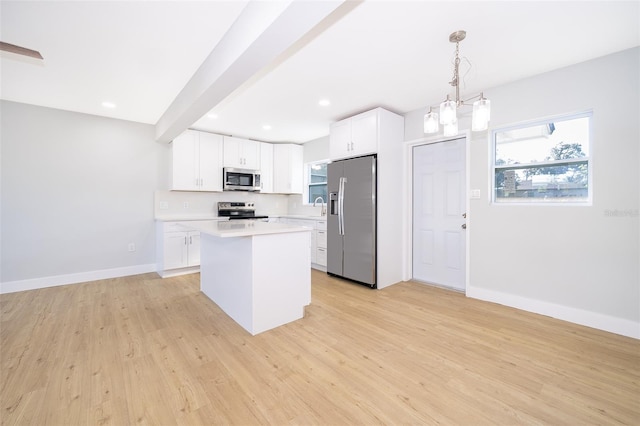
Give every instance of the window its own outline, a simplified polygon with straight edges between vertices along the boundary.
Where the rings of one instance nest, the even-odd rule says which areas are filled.
[[[306,164],[306,172],[305,176],[306,184],[305,193],[306,191],[305,203],[312,204],[317,197],[322,197],[324,203],[327,203],[327,167],[328,161],[326,160]]]
[[[495,203],[588,203],[590,199],[590,129],[591,113],[569,116],[538,123],[495,130],[493,134],[493,158],[494,162],[493,199]]]

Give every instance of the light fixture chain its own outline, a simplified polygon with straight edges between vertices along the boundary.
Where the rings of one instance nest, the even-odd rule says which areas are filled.
[[[459,66],[460,62],[459,53],[459,42],[456,42],[455,58],[454,63],[454,71],[453,80],[449,83],[456,88],[456,95],[455,100],[457,106],[460,106],[459,81]]]

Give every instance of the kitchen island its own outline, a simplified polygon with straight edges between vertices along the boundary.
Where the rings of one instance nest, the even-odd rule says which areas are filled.
[[[310,229],[302,226],[246,220],[233,221],[192,221],[184,228],[200,231],[201,239],[201,291],[214,302],[227,314],[250,333],[254,335],[304,317],[304,307],[311,303],[310,252]]]

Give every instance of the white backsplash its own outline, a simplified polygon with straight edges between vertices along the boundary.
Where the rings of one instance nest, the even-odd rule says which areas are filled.
[[[293,215],[316,216],[320,216],[322,208],[319,203],[314,208],[312,204],[303,204],[302,199],[303,201],[302,195],[289,195],[288,198],[288,214]]]
[[[238,201],[255,202],[256,214],[261,215],[273,216],[289,214],[289,198],[294,196],[275,194],[264,194],[240,191],[218,192],[196,192],[156,190],[154,200],[154,208],[155,216],[178,216],[182,215],[186,217],[193,216],[217,216],[217,202],[228,201],[234,202]]]

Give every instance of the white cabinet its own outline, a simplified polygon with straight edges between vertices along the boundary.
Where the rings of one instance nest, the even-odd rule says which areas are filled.
[[[260,142],[260,168],[261,180],[260,193],[273,193],[273,144]]]
[[[292,194],[301,194],[303,190],[303,146],[294,144],[273,144],[273,192],[277,193]]]
[[[198,272],[200,264],[200,233],[197,231],[186,231],[180,226],[180,222],[158,222],[156,235],[157,243],[157,272],[163,277],[179,275],[189,273]]]
[[[197,191],[222,191],[222,136],[214,134],[192,130],[188,130],[173,140],[171,150],[171,165],[172,173],[171,190]]]
[[[281,218],[281,222],[299,226],[305,226],[312,229],[311,236],[310,249],[311,267],[317,269],[326,270],[327,259],[327,231],[326,220],[299,219],[295,218]]]
[[[250,140],[233,137],[228,137],[224,136],[224,159],[223,163],[224,167],[231,167],[245,169],[260,170],[260,149],[259,142]]]
[[[330,159],[334,160],[376,153],[378,148],[380,115],[384,110],[377,108],[376,109],[359,114],[332,124],[330,130]]]
[[[315,263],[325,268],[327,264],[327,238],[326,221],[316,221],[316,258]]]
[[[199,241],[200,237],[199,232],[169,232],[164,234],[164,242],[165,248],[163,256],[164,269],[173,269],[200,265],[200,258]]]

